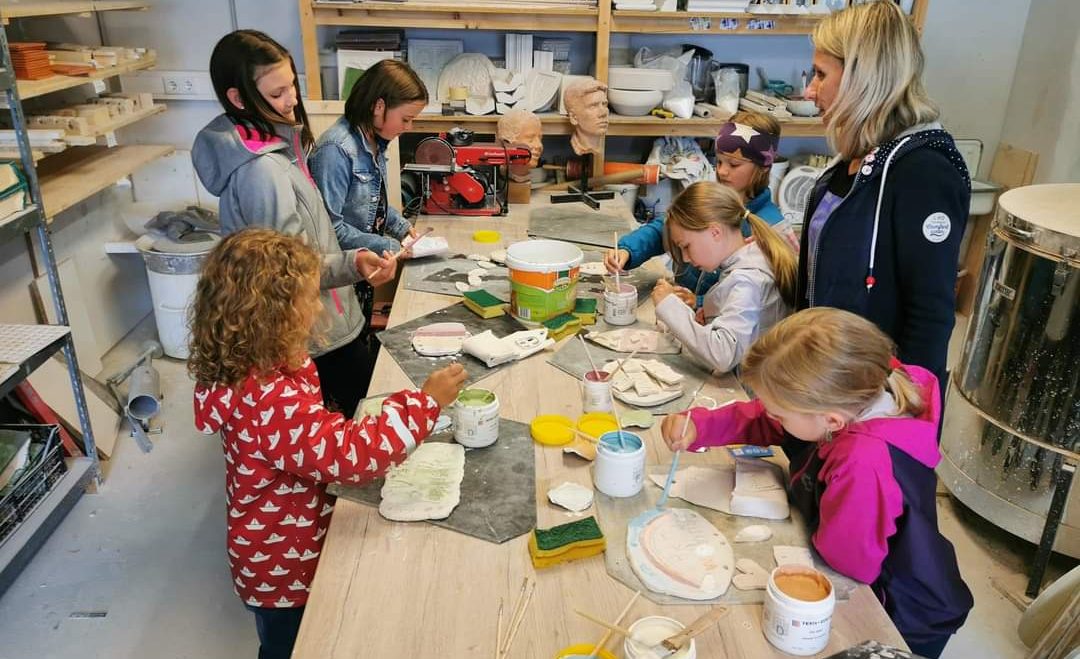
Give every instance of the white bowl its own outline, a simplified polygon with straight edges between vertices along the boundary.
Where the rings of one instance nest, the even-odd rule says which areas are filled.
[[[663,92],[656,91],[609,89],[608,94],[609,106],[618,114],[624,116],[645,116],[653,109],[660,105],[663,98]]]
[[[608,86],[614,88],[630,90],[650,90],[667,91],[673,87],[673,79],[670,71],[663,69],[651,69],[628,67],[610,66],[609,71]]]
[[[788,99],[786,102],[788,110],[794,115],[802,117],[812,117],[817,115],[819,111],[814,101],[807,99]]]

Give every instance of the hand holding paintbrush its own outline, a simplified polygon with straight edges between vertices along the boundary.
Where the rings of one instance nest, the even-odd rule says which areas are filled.
[[[429,226],[422,231],[406,238],[401,244],[401,248],[394,254],[386,256],[384,251],[385,263],[369,273],[365,274],[365,279],[373,286],[377,286],[393,277],[393,273],[388,277],[379,277],[380,273],[385,269],[391,267],[391,264],[404,254],[417,242],[425,236],[434,231],[434,227]]]

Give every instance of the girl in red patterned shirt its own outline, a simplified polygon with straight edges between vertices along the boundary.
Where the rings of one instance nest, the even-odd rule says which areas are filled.
[[[255,616],[260,642],[260,659],[290,656],[335,501],[324,491],[327,482],[362,483],[383,475],[389,466],[400,463],[432,430],[441,409],[454,400],[467,376],[458,364],[434,372],[420,390],[403,390],[385,399],[380,415],[349,419],[324,408],[319,377],[306,349],[322,307],[319,297],[320,257],[300,239],[266,229],[247,229],[228,236],[207,258],[194,300],[189,371],[195,380],[195,425],[206,435],[220,431],[226,464],[227,546],[235,590]]]

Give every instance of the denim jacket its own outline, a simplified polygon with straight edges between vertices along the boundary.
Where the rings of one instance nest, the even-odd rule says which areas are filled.
[[[375,156],[360,130],[350,125],[345,117],[341,117],[321,135],[309,160],[310,170],[323,197],[339,242],[343,249],[365,248],[380,253],[384,250],[394,252],[400,248],[400,240],[407,235],[411,225],[396,208],[387,203],[384,236],[374,232],[374,227],[381,191],[385,184],[387,173],[386,149],[390,143],[376,136],[379,155]]]

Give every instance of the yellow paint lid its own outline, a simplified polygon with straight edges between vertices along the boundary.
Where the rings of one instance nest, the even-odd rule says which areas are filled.
[[[560,446],[570,443],[574,437],[573,428],[574,422],[567,417],[560,415],[541,415],[534,418],[530,424],[531,437],[537,442],[549,446]]]
[[[618,425],[614,416],[610,413],[595,412],[583,414],[577,421],[577,428],[586,434],[598,439],[605,433],[618,430]]]
[[[501,240],[501,236],[500,232],[491,230],[479,230],[473,233],[472,239],[476,242],[485,243],[496,243]]]
[[[595,646],[592,644],[585,643],[573,645],[563,649],[556,655],[555,659],[570,659],[578,657],[589,657]],[[614,654],[603,648],[596,656],[602,659],[616,659]]]

